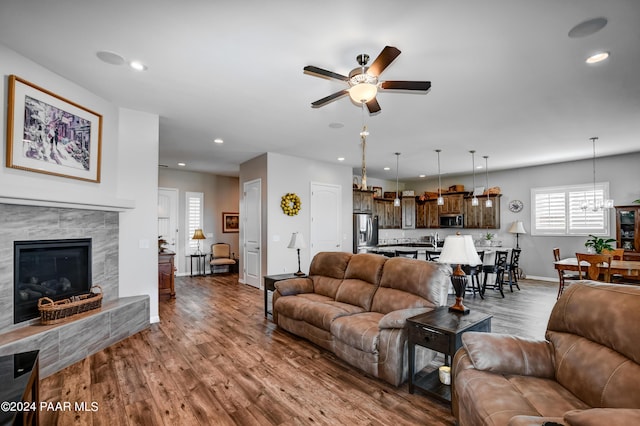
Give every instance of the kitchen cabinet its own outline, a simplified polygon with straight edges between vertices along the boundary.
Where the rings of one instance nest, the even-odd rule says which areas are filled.
[[[416,228],[439,228],[439,219],[438,217],[439,213],[438,209],[437,200],[433,199],[422,202],[418,201],[416,203]]]
[[[357,190],[353,189],[353,212],[362,213],[373,213],[374,199],[374,191],[369,191]]]
[[[633,205],[629,206],[616,206],[616,238],[617,242],[616,246],[624,249],[624,260],[631,260],[640,261],[640,205]]]
[[[402,214],[401,225],[402,229],[416,229],[416,202],[414,197],[403,197],[401,200],[401,216]]]
[[[393,206],[393,199],[374,199],[374,214],[378,216],[378,225],[379,229],[397,229],[401,228],[402,218],[402,208]]]
[[[463,214],[464,206],[464,193],[457,193],[455,194],[443,194],[444,203],[439,209],[439,214]]]
[[[464,197],[464,228],[481,229],[500,229],[500,200],[501,194],[489,196],[493,203],[492,207],[486,207],[485,203],[487,198],[486,196],[477,197],[479,202],[478,206],[472,206],[472,197]]]

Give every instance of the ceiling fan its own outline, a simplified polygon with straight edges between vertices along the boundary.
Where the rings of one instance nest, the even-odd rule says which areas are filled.
[[[399,81],[395,80],[379,81],[379,75],[402,53],[399,49],[387,45],[369,67],[366,66],[369,61],[369,55],[361,54],[356,57],[357,61],[360,66],[350,71],[349,76],[345,76],[340,74],[310,65],[303,68],[305,73],[319,77],[339,80],[347,83],[349,87],[311,103],[313,108],[317,108],[344,96],[348,94],[354,102],[360,105],[365,104],[370,114],[379,112],[381,108],[376,98],[378,89],[389,90],[429,91],[432,82],[426,81]]]

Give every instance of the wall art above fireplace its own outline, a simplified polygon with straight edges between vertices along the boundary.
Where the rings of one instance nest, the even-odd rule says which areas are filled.
[[[9,79],[7,135],[7,167],[100,183],[102,116],[86,108],[12,74]]]

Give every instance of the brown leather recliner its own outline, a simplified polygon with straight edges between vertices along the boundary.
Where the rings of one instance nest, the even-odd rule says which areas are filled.
[[[558,300],[551,313],[544,340],[534,340],[500,334],[467,332],[462,336],[463,346],[454,356],[452,402],[454,414],[460,426],[495,425],[525,426],[553,422],[563,425],[640,425],[640,287],[605,284],[588,281],[576,281]]]

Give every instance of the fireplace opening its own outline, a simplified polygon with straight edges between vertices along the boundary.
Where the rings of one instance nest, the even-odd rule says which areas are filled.
[[[91,259],[91,238],[86,239],[78,239],[19,241],[14,241],[14,323],[16,324],[40,316],[37,306],[38,300],[42,297],[47,297],[55,301],[86,293],[90,290],[92,284]]]

